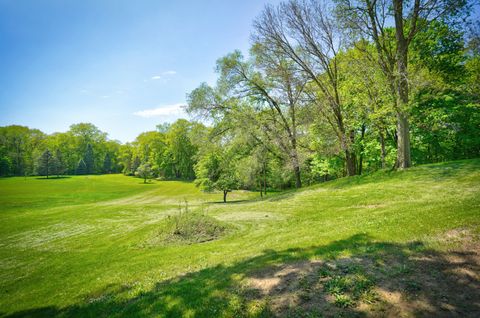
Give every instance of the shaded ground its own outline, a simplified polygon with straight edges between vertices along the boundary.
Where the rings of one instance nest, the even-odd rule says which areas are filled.
[[[454,244],[454,249],[439,251],[430,249],[420,242],[401,244],[376,241],[367,235],[359,234],[327,245],[277,251],[269,250],[258,256],[229,266],[218,266],[159,283],[151,290],[132,296],[133,285],[114,286],[86,295],[77,303],[64,308],[50,307],[36,308],[11,314],[5,317],[147,317],[152,316],[183,317],[371,317],[478,317],[480,313],[480,246],[478,237],[467,231],[451,231],[442,236],[445,244]]]
[[[258,292],[253,298],[268,298],[270,310],[277,316],[295,316],[334,317],[338,316],[357,317],[371,316],[380,317],[480,317],[480,245],[477,239],[465,231],[449,231],[443,239],[462,243],[453,250],[442,252],[424,249],[423,243],[414,242],[406,245],[364,242],[365,253],[324,261],[304,261],[265,268],[249,277],[249,286]],[[363,242],[362,236],[356,236],[355,241]]]

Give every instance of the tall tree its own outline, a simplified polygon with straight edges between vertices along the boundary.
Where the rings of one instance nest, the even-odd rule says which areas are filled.
[[[338,138],[340,145],[344,151],[348,176],[356,174],[355,158],[350,146],[354,138],[353,132],[345,122],[345,109],[338,88],[342,77],[337,66],[337,55],[345,45],[342,32],[340,32],[336,21],[333,17],[332,12],[323,1],[302,1],[292,0],[282,3],[277,7],[267,5],[260,16],[254,22],[255,31],[253,37],[256,42],[261,43],[270,51],[270,55],[280,52],[287,58],[295,63],[297,67],[316,89],[311,95],[313,102],[317,104],[318,109],[327,119]]]
[[[103,172],[106,173],[111,173],[112,167],[112,159],[109,152],[107,152],[104,159],[103,166]]]
[[[55,154],[54,158],[53,156],[54,168],[54,172],[58,177],[63,174],[65,173],[66,168],[62,153],[60,150],[61,149],[56,149]]]
[[[77,165],[76,172],[77,175],[83,175],[87,174],[87,167],[84,160],[82,159],[80,159]]]
[[[92,144],[89,143],[87,146],[84,157],[84,161],[86,166],[86,174],[92,174],[95,172],[94,159],[94,154]]]
[[[55,168],[54,159],[53,155],[51,153],[47,148],[38,159],[36,167],[36,171],[38,175],[46,176],[48,180],[50,174],[54,173]]]
[[[397,167],[402,168],[407,168],[411,166],[410,131],[408,115],[409,101],[409,88],[408,57],[410,45],[419,31],[433,21],[441,19],[451,20],[459,15],[466,4],[467,0],[416,0],[412,1],[396,0],[387,1],[373,0],[337,0],[340,15],[349,27],[354,30],[354,34],[366,37],[374,42],[378,55],[378,64],[388,79],[391,93],[395,98],[395,107],[397,119]],[[394,42],[392,46],[392,39],[387,27],[390,18],[394,20]]]

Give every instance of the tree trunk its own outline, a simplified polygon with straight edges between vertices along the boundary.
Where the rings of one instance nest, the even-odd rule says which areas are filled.
[[[351,153],[349,149],[345,150],[346,164],[347,175],[350,176],[354,176],[356,173],[355,158],[354,154]]]
[[[408,94],[408,73],[407,69],[408,53],[408,42],[404,35],[403,14],[403,0],[394,0],[394,9],[395,25],[397,65],[398,70],[397,89],[398,98],[397,101],[397,132],[398,136],[397,145],[397,166],[401,169],[407,168],[411,166],[410,147],[409,124],[407,114],[407,108],[409,99]]]
[[[358,168],[358,174],[360,175],[362,174],[363,166],[363,157],[364,147],[363,142],[365,134],[366,129],[366,125],[364,124],[362,124],[361,133],[361,137],[360,142],[361,140],[360,147],[359,161]]]
[[[227,201],[226,200],[228,191],[227,190],[223,190],[223,202],[226,203]]]
[[[397,167],[401,169],[407,168],[411,166],[410,143],[409,124],[408,120],[405,114],[399,112],[397,115]]]
[[[386,154],[385,145],[385,141],[384,137],[383,132],[380,132],[379,137],[380,135],[381,153],[381,168],[384,169],[385,169],[386,165]]]
[[[296,188],[301,188],[302,184],[301,181],[301,177],[300,168],[297,164],[294,168],[295,180],[295,184]]]
[[[267,191],[266,178],[266,162],[264,162],[263,167],[263,188],[265,196],[267,195]]]

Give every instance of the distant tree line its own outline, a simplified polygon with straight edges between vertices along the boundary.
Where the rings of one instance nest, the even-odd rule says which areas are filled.
[[[46,134],[37,129],[31,129],[27,127],[15,125],[0,128],[0,176],[48,175],[112,173],[121,172],[122,166],[118,159],[121,144],[117,141],[108,140],[106,134],[90,123],[79,123],[71,126],[67,132],[61,133]]]

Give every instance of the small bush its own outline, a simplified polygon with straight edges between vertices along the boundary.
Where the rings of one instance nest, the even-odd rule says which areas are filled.
[[[150,245],[189,244],[200,243],[210,241],[217,239],[226,233],[228,229],[227,225],[213,217],[207,215],[205,211],[197,211],[191,212],[189,209],[187,200],[184,204],[179,206],[179,212],[166,218],[154,238],[149,241]]]

